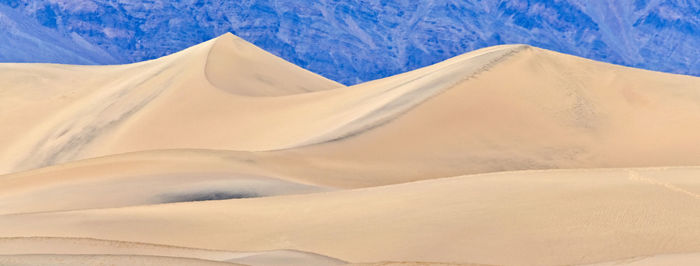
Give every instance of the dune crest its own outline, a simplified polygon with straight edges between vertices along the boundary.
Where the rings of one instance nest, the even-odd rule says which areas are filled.
[[[160,59],[128,65],[116,66],[66,66],[35,64],[0,64],[3,89],[0,105],[12,107],[0,115],[0,120],[7,128],[0,141],[6,147],[0,155],[2,162],[0,173],[4,173],[41,167],[72,160],[107,155],[120,152],[146,150],[152,148],[142,144],[177,130],[190,134],[200,128],[189,124],[187,118],[200,121],[199,113],[214,112],[208,106],[214,98],[223,100],[213,106],[222,107],[221,116],[230,116],[245,109],[240,120],[252,119],[256,111],[248,109],[256,104],[255,100],[235,96],[245,95],[256,89],[271,88],[265,91],[266,95],[284,94],[297,88],[304,88],[305,92],[343,86],[295,66],[261,50],[237,37],[228,34],[183,51]],[[216,140],[207,144],[166,141],[157,148],[214,148],[227,143]],[[172,126],[159,129],[137,127],[132,129],[129,124],[147,120],[149,124],[151,118],[160,121],[168,121]],[[123,141],[118,131],[145,133],[150,133],[153,138],[126,136],[127,140]],[[181,105],[189,115],[181,115],[172,121],[172,113],[178,114],[171,107]],[[132,143],[127,150],[112,148],[106,151],[95,146],[123,146],[123,142]],[[222,121],[217,117],[208,121],[208,127],[221,127]],[[223,79],[227,85],[222,88],[214,87],[208,78],[218,83]],[[262,74],[277,77],[278,81],[271,84],[269,78],[260,78]],[[112,144],[95,144],[102,139],[114,139]],[[241,73],[242,69],[266,72],[257,74],[250,72]],[[233,124],[240,123],[239,119],[227,119]],[[241,107],[226,108],[226,105],[246,105]],[[28,115],[31,123],[21,119]],[[223,136],[226,132],[213,131]],[[202,96],[198,102],[196,96]],[[184,125],[186,129],[177,129]]]
[[[228,33],[219,37],[212,43],[208,53],[204,71],[208,80],[216,87],[237,95],[250,96],[279,96],[340,88],[345,86],[324,78],[281,59],[257,47],[234,35]]]
[[[14,133],[4,138],[9,147],[0,156],[4,155],[0,172],[13,172],[47,166],[68,161],[128,152],[163,149],[222,149],[244,151],[261,151],[285,149],[321,143],[354,135],[383,123],[489,67],[525,47],[505,46],[483,49],[431,66],[404,74],[352,87],[345,87],[283,61],[232,35],[228,34],[164,58],[136,64],[112,67],[69,67],[72,76],[87,72],[94,77],[78,84],[64,84],[74,79],[49,79],[40,84],[9,83],[11,92],[16,85],[31,86],[35,93],[42,94],[46,85],[57,83],[62,90],[55,93],[55,97],[70,97],[70,102],[44,111],[40,102],[23,99],[22,91],[7,99],[19,113],[37,109],[46,115],[36,116],[31,125],[7,116]],[[47,77],[58,76],[64,68],[36,65]],[[32,67],[22,64],[5,65],[10,74]],[[256,96],[278,96],[274,97],[249,97],[256,90]]]

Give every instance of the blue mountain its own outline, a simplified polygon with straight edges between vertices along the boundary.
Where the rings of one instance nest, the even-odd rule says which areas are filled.
[[[70,33],[62,34],[39,24],[35,19],[26,16],[4,5],[0,5],[0,60],[7,62],[57,62],[69,64],[107,64],[120,62],[98,46],[92,44],[76,33]]]
[[[93,46],[94,54],[87,56],[95,63],[126,63],[156,58],[196,44],[227,32],[231,32],[291,62],[335,80],[349,84],[380,78],[428,65],[471,50],[499,44],[522,43],[602,61],[660,71],[700,76],[700,0],[394,0],[316,0],[312,1],[266,0],[215,1],[211,0],[0,0],[0,5],[40,26],[42,31],[49,31],[65,40],[47,39],[44,48],[33,45],[39,51],[23,54],[26,58],[13,57],[1,52],[9,47],[24,47],[26,40],[8,37],[11,33],[0,23],[0,61],[18,61],[72,63],[78,61],[68,56],[40,51],[52,49],[56,42],[67,43],[79,41],[83,45]]]

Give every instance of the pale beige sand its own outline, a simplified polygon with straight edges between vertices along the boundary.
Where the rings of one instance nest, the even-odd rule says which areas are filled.
[[[268,265],[342,265],[346,262],[321,255],[291,250],[278,250],[258,252],[239,252],[188,248],[140,243],[81,238],[63,238],[29,237],[27,238],[0,238],[0,263],[6,258],[33,258],[27,261],[36,261],[40,259],[64,259],[73,262],[81,262],[89,265],[95,259],[108,259],[123,260],[127,257],[135,257],[134,261],[145,263],[155,257],[194,259],[208,261],[231,262],[240,264],[261,266]],[[38,255],[35,257],[26,257],[26,255]],[[116,264],[126,264],[115,260]],[[83,256],[74,258],[70,257],[76,255]],[[40,263],[27,263],[31,265]]]
[[[244,95],[258,88],[279,88],[280,95],[301,87],[306,91],[324,90],[343,86],[297,67],[261,50],[242,40],[229,34],[178,53],[156,60],[131,65],[103,67],[87,67],[21,64],[0,64],[0,106],[10,106],[0,113],[0,124],[7,128],[0,137],[0,146],[5,147],[0,154],[0,172],[8,172],[45,166],[78,158],[86,158],[122,152],[162,148],[211,148],[216,149],[284,142],[289,140],[267,140],[269,133],[279,135],[281,128],[275,122],[286,121],[296,123],[285,115],[289,106],[275,97],[249,97]],[[219,72],[223,68],[231,68],[231,62],[251,71],[273,71],[254,74],[234,75]],[[288,130],[289,139],[295,139],[312,129],[303,126],[298,130]],[[289,111],[289,116],[305,119],[301,114],[310,112],[302,105],[298,105],[296,113]],[[225,88],[218,88],[209,81],[221,79],[235,83]],[[245,58],[258,58],[258,66],[253,66]],[[237,55],[233,61],[217,60],[217,58]],[[268,119],[264,110],[274,113]],[[274,82],[267,76],[275,76]],[[289,101],[292,106],[299,102]]]
[[[230,34],[226,34],[210,45],[204,70],[207,80],[215,87],[237,95],[254,96],[279,96],[339,88],[344,86],[331,81],[272,55],[261,49],[241,39]]]
[[[0,255],[0,264],[17,266],[24,265],[42,265],[63,266],[84,265],[88,266],[99,265],[119,265],[152,266],[169,265],[180,266],[198,265],[205,266],[229,266],[242,265],[225,262],[210,261],[195,259],[172,257],[145,256],[135,255],[64,255],[42,254],[36,255]]]
[[[133,151],[161,149],[190,148],[241,150],[271,150],[323,142],[351,135],[388,120],[428,98],[482,71],[525,47],[523,46],[502,46],[484,49],[463,55],[438,64],[397,76],[348,88],[311,74],[306,78],[313,86],[296,82],[267,84],[285,92],[290,91],[284,86],[301,87],[319,92],[295,94],[282,97],[247,97],[247,92],[253,87],[264,87],[268,79],[262,80],[251,74],[239,75],[224,74],[220,69],[230,69],[232,64],[242,68],[273,71],[275,76],[296,75],[299,69],[258,49],[236,37],[227,35],[158,60],[126,66],[90,69],[85,72],[95,76],[98,81],[72,83],[55,93],[57,98],[69,94],[73,95],[65,105],[48,108],[39,105],[42,101],[27,100],[22,87],[32,86],[35,95],[41,95],[46,84],[71,82],[52,76],[68,76],[61,67],[39,65],[34,67],[43,71],[44,83],[28,83],[23,80],[8,79],[8,97],[1,99],[14,106],[16,114],[36,110],[43,115],[19,120],[13,114],[0,121],[13,127],[15,133],[2,138],[7,147],[0,156],[4,173],[40,167],[73,160]],[[23,74],[28,65],[5,65],[7,75]],[[260,58],[260,66],[252,67],[250,61],[239,58]],[[228,87],[222,88],[215,85],[218,78],[227,80]]]
[[[292,248],[322,254],[352,262],[393,261],[424,261],[519,265],[553,265],[590,263],[659,254],[697,252],[700,248],[700,193],[700,168],[665,168],[661,169],[620,169],[511,172],[459,177],[372,188],[324,193],[251,199],[184,203],[96,210],[0,216],[0,236],[53,236],[88,237],[227,250],[263,250]]]
[[[179,257],[218,261],[223,261],[239,257],[242,255],[231,251],[212,250],[188,248],[140,243],[125,242],[104,240],[83,238],[59,238],[37,237],[23,237],[21,238],[0,238],[0,255],[21,255],[44,254],[67,255],[75,254],[90,255],[101,255],[105,254],[116,255],[137,255],[150,256]]]
[[[641,257],[611,262],[592,264],[589,266],[664,266],[687,265],[700,265],[700,253],[691,253],[687,254],[677,254],[661,255],[646,257]]]
[[[179,202],[264,197],[291,194],[298,194],[327,191],[331,189],[288,182],[277,179],[256,176],[206,171],[208,172],[184,173],[173,172],[160,174],[106,176],[108,177],[90,176],[96,179],[73,182],[67,182],[54,175],[55,181],[25,189],[17,189],[12,185],[6,186],[0,180],[0,214],[98,208],[117,207]]]
[[[278,174],[254,163],[247,154],[218,151],[157,151],[121,155],[87,160],[4,176],[0,176],[0,214],[71,210],[117,207],[188,201],[260,197],[329,191],[335,188],[318,185],[307,184],[286,176]]]
[[[353,263],[348,265],[365,266],[491,266],[489,265],[482,264],[462,263],[447,263],[427,262],[377,262],[373,263]]]
[[[700,142],[700,78],[659,73],[615,66],[534,48],[528,48],[472,78],[427,101],[383,126],[344,140],[283,152],[289,156],[303,155],[318,161],[315,165],[320,169],[326,169],[328,173],[317,178],[324,179],[337,172],[339,167],[354,170],[355,176],[339,175],[342,185],[372,185],[376,170],[384,173],[381,179],[388,183],[464,174],[525,169],[627,167],[700,165],[700,145],[690,144]]]
[[[347,262],[329,257],[313,253],[290,250],[275,250],[277,251],[250,252],[237,258],[226,260],[227,262],[231,262],[255,266],[283,266],[287,265],[292,266],[296,265],[313,266],[322,266],[345,265],[348,263]]]

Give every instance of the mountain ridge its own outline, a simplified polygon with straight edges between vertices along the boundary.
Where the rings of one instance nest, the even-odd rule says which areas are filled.
[[[354,84],[389,76],[426,66],[478,48],[510,43],[524,43],[547,49],[627,66],[696,76],[700,75],[700,53],[694,48],[700,46],[700,3],[692,1],[653,1],[631,0],[609,1],[498,0],[480,1],[472,0],[457,2],[444,0],[402,1],[389,2],[352,0],[343,2],[323,1],[318,3],[269,0],[211,3],[192,1],[177,2],[158,0],[146,3],[140,1],[122,0],[111,3],[95,0],[70,1],[40,0],[1,0],[0,4],[8,5],[50,29],[66,36],[76,34],[107,51],[122,64],[161,57],[228,32],[233,33],[299,66],[345,84]],[[60,62],[62,58],[37,58],[46,61]]]

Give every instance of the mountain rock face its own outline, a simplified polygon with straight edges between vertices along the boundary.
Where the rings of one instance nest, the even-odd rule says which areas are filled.
[[[291,62],[332,79],[349,84],[380,78],[425,66],[482,47],[508,43],[522,43],[612,63],[680,74],[700,75],[700,4],[698,0],[608,0],[598,1],[576,0],[420,0],[381,1],[377,0],[311,1],[259,0],[224,1],[196,0],[169,1],[163,0],[142,1],[130,0],[0,0],[0,11],[10,9],[42,27],[41,31],[50,31],[66,40],[85,40],[84,44],[104,51],[93,63],[126,63],[156,58],[204,41],[227,32],[231,32]],[[31,53],[20,59],[0,52],[0,61],[39,61],[63,63],[76,61],[67,55],[47,53]],[[26,40],[9,37],[13,32],[2,30],[0,50],[7,50],[6,46],[23,47]],[[49,38],[43,50],[49,50],[57,43]]]
[[[62,34],[40,25],[37,21],[18,12],[4,5],[0,5],[0,61],[11,62],[48,62],[70,64],[112,64],[121,62],[112,57],[100,47],[92,44],[76,33],[70,33]]]

